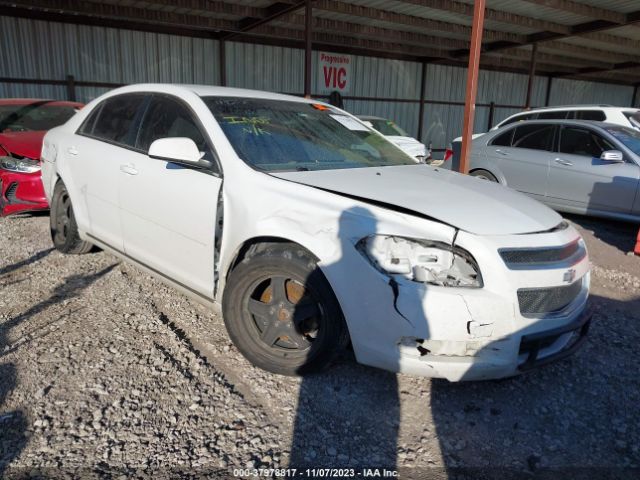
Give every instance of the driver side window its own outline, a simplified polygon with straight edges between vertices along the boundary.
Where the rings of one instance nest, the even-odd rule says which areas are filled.
[[[158,139],[172,137],[184,137],[189,138],[195,142],[201,152],[205,152],[205,158],[212,160],[212,156],[205,137],[189,109],[180,102],[168,97],[154,95],[150,102],[141,125],[136,142],[136,148],[144,152],[148,152],[149,148],[154,141]]]
[[[590,157],[595,158],[599,158],[603,151],[616,149],[610,143],[599,135],[587,129],[574,127],[563,127],[561,131],[560,146],[560,153],[570,154]]]

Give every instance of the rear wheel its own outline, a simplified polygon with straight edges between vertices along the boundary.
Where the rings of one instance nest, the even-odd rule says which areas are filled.
[[[248,256],[230,273],[223,298],[223,314],[225,323],[231,339],[244,356],[256,366],[272,372],[287,375],[302,374],[319,370],[328,365],[341,348],[347,344],[348,335],[339,305],[330,285],[310,255],[298,246],[289,244],[273,244]]]
[[[50,227],[52,240],[56,249],[64,253],[71,254],[81,254],[88,253],[92,248],[92,244],[81,239],[79,235],[71,201],[69,194],[64,184],[61,181],[56,184],[52,198],[50,216]]]
[[[481,179],[493,182],[498,183],[498,179],[491,173],[487,170],[479,169],[480,170],[475,170],[471,172],[470,171],[470,175]]]

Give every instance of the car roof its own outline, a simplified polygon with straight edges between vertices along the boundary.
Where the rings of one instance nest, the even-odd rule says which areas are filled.
[[[45,99],[29,98],[9,98],[1,99],[0,97],[0,105],[28,105],[34,103],[45,102],[51,106],[63,106],[80,107],[84,106],[84,104],[77,102],[58,100]]]
[[[501,127],[499,131],[505,130],[511,127],[520,126],[527,124],[552,124],[569,125],[588,126],[602,129],[606,127],[624,128],[624,126],[615,123],[590,120],[555,119],[537,119],[533,120],[525,120],[515,123],[510,123]]]
[[[629,110],[637,111],[639,108],[631,107],[621,107],[605,104],[582,104],[580,105],[566,105],[558,106],[538,107],[534,108],[511,115],[513,116],[523,114],[541,112],[547,111],[570,110],[577,110],[600,109],[611,109],[628,111]]]
[[[109,92],[110,96],[123,93],[150,92],[173,94],[190,92],[201,97],[217,96],[222,97],[234,97],[289,101],[304,103],[318,103],[325,104],[327,103],[317,99],[311,99],[290,95],[278,93],[256,90],[239,88],[188,84],[168,84],[146,83],[144,84],[136,84],[130,85],[113,90]]]

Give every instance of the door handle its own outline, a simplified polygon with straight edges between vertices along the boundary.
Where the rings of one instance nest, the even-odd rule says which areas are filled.
[[[135,166],[128,164],[130,165],[124,164],[126,165],[120,165],[120,171],[129,175],[137,175],[139,170],[135,169]]]
[[[504,152],[504,151],[500,149],[495,149],[496,153],[498,153],[502,155],[507,156],[510,154],[506,152]]]
[[[79,152],[78,151],[75,147],[72,146],[67,149],[68,154],[75,156],[78,155]]]
[[[556,158],[555,160],[555,164],[556,163],[567,166],[573,166],[573,163],[569,161],[561,159],[562,158]]]

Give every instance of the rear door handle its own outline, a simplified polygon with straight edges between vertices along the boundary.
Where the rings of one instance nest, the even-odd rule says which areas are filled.
[[[573,166],[573,163],[567,160],[564,160],[560,158],[556,158],[555,161],[556,163],[567,166]]]
[[[510,154],[506,152],[504,152],[504,151],[500,149],[495,149],[496,153],[498,153],[502,155],[507,156]]]
[[[78,151],[75,147],[72,146],[67,149],[68,154],[75,156],[78,155],[79,152]]]
[[[120,165],[120,171],[129,175],[137,175],[138,171],[133,165],[129,165],[125,164],[126,165]]]

